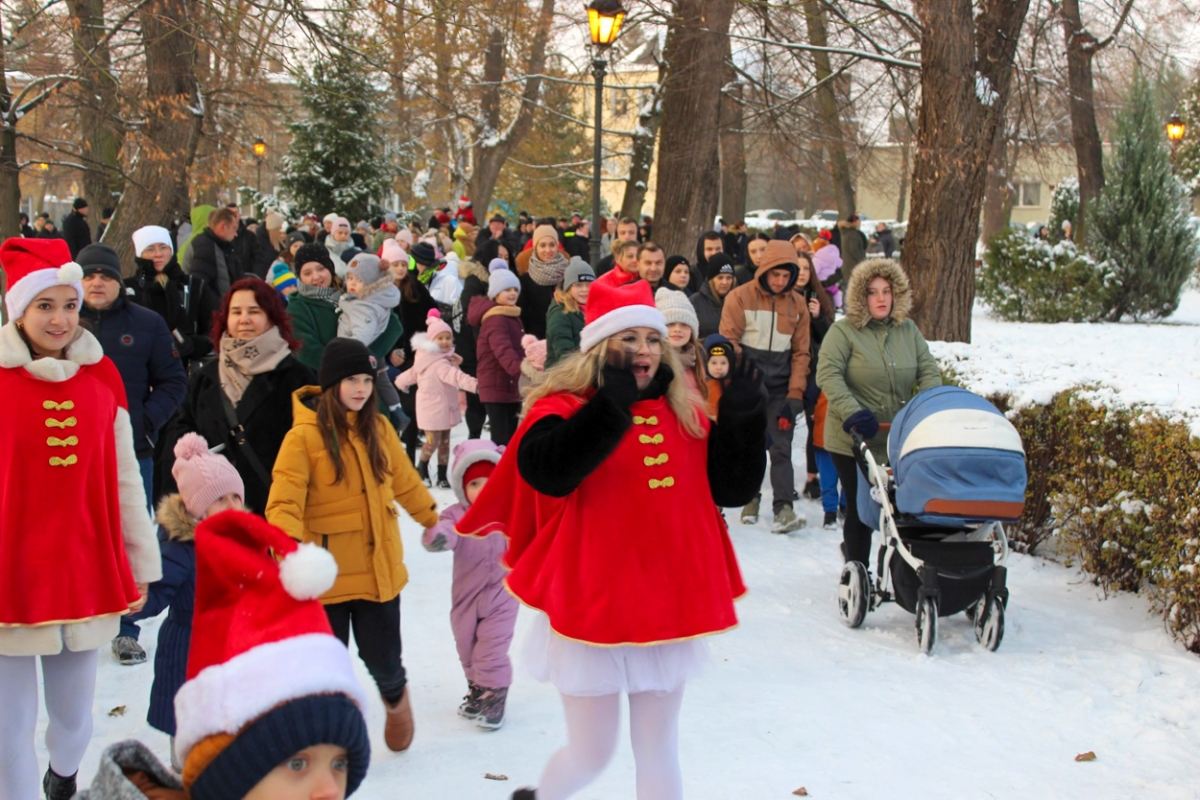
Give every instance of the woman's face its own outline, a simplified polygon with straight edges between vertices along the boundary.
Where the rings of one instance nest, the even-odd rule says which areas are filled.
[[[264,333],[273,326],[264,309],[260,307],[253,291],[249,290],[241,290],[234,293],[231,297],[227,322],[227,332],[229,336],[238,339],[248,340],[256,338]]]
[[[339,399],[348,411],[356,412],[361,410],[371,398],[374,392],[374,375],[363,373],[344,378],[339,385]]]
[[[668,281],[673,285],[682,289],[687,288],[690,278],[690,269],[687,264],[681,262],[674,267],[668,277]]]
[[[668,338],[671,345],[678,350],[680,349],[690,341],[692,332],[690,326],[684,323],[669,323],[667,327],[668,331]]]
[[[304,243],[301,239],[296,241],[292,242],[289,248],[290,253],[294,257],[298,251],[303,245]]]
[[[582,307],[586,305],[590,290],[591,282],[578,282],[570,287],[569,294],[578,305]]]
[[[302,265],[299,271],[298,277],[301,282],[307,285],[314,287],[327,288],[332,286],[332,275],[326,266],[319,262],[311,261]]]
[[[341,800],[345,798],[348,779],[349,760],[345,749],[334,745],[314,745],[297,753],[269,773],[248,793],[244,796],[244,800]]]
[[[170,245],[163,243],[156,243],[147,247],[141,254],[141,258],[151,261],[156,272],[162,272],[169,261],[173,253]]]
[[[29,340],[33,354],[37,357],[60,357],[75,337],[79,322],[79,297],[72,286],[54,286],[41,291],[26,309],[22,317],[17,321]]]
[[[767,242],[757,238],[750,241],[748,245],[748,254],[751,261],[755,267],[759,266],[761,258],[767,247]]]
[[[409,271],[408,266],[407,259],[399,259],[395,262],[390,264],[391,273],[398,284],[402,282],[408,278]]]
[[[808,285],[811,274],[811,264],[807,257],[801,257],[797,258],[798,268],[797,279],[795,285],[797,287],[803,287]]]
[[[498,248],[496,257],[502,259],[506,261],[510,261],[510,256],[509,252],[505,246],[501,245]]]
[[[345,242],[349,241],[351,237],[351,233],[349,229],[344,227],[338,227],[333,230],[331,235],[335,242]]]
[[[622,368],[628,368],[633,373],[639,390],[644,390],[654,377],[661,362],[661,357],[665,344],[659,332],[653,328],[637,327],[620,332],[607,340],[608,364]]]
[[[867,302],[869,313],[873,319],[882,321],[890,316],[893,305],[892,287],[889,281],[881,276],[877,276],[869,282],[867,289]]]
[[[558,249],[558,244],[556,240],[547,237],[538,240],[535,249],[535,255],[541,261],[550,261],[554,259]]]
[[[720,274],[713,278],[711,282],[714,290],[718,298],[723,298],[732,290],[735,280],[733,274]]]

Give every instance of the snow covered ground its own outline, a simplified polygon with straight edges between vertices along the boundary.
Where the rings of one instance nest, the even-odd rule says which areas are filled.
[[[963,615],[944,620],[934,656],[919,656],[912,616],[891,605],[869,616],[863,630],[843,628],[835,609],[839,533],[810,528],[789,536],[772,535],[766,518],[753,528],[734,524],[731,531],[750,593],[738,606],[741,627],[711,640],[714,666],[689,688],[683,713],[682,756],[686,796],[692,800],[781,800],[803,785],[811,797],[843,800],[893,798],[1200,798],[1196,753],[1200,751],[1200,659],[1177,647],[1137,596],[1121,595],[1105,600],[1076,571],[1036,557],[1015,556],[1010,563],[1011,600],[1005,641],[996,654],[981,649]],[[383,707],[377,703],[369,714],[374,760],[358,799],[412,798],[448,800],[502,800],[519,786],[535,783],[546,759],[565,737],[556,691],[523,675],[519,661],[505,728],[482,734],[454,713],[465,689],[448,622],[452,556],[422,550],[417,525],[406,519],[402,528],[411,580],[402,596],[405,658],[410,678],[418,733],[411,751],[397,756],[382,744]],[[106,652],[101,654],[94,742],[81,771],[81,781],[90,781],[102,746],[131,736],[148,743],[166,760],[168,739],[145,724],[158,621],[143,626],[142,640],[151,662],[123,668]],[[596,784],[577,795],[582,800],[633,798],[633,758],[625,740],[615,761]],[[801,501],[809,520],[821,521],[818,504]],[[797,432],[796,464],[803,466],[802,429]],[[1096,761],[1077,764],[1075,755],[1094,750]],[[370,678],[356,658],[359,679],[370,687]],[[441,503],[453,503],[451,491],[436,492]],[[485,779],[486,773],[509,777],[503,783]],[[126,706],[122,716],[108,716],[116,706]]]
[[[1200,437],[1200,290],[1185,291],[1179,310],[1167,322],[1154,324],[1044,324],[1000,322],[990,317],[985,309],[977,307],[973,321],[973,344],[934,342],[930,346],[938,361],[955,369],[970,390],[986,396],[995,393],[1011,394],[1019,406],[1046,403],[1059,391],[1085,384],[1098,385],[1093,398],[1101,404],[1146,404],[1173,418],[1187,420],[1194,434]]]

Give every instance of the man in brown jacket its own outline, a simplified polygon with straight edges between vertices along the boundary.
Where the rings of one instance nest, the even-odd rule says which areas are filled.
[[[774,515],[773,533],[787,533],[804,527],[807,520],[792,509],[792,502],[797,498],[791,454],[795,418],[803,413],[803,401],[810,359],[810,317],[804,298],[793,290],[798,276],[798,262],[795,250],[788,241],[773,240],[768,243],[753,281],[733,289],[725,299],[719,330],[744,357],[749,357],[761,373],[768,396],[767,405],[772,503]],[[759,499],[755,499],[742,510],[741,521],[746,524],[756,524],[759,513]]]

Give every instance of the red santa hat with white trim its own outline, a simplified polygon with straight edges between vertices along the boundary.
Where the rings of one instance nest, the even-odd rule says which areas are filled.
[[[80,303],[83,297],[82,277],[83,273],[81,266],[73,261],[66,241],[59,239],[34,239],[13,237],[6,240],[0,246],[0,263],[7,277],[6,303],[9,319],[15,320],[22,317],[29,304],[44,290],[56,286],[69,286],[75,289]]]
[[[581,331],[580,350],[586,352],[610,337],[630,328],[647,327],[656,330],[663,336],[668,336],[664,314],[657,309],[649,283],[638,280],[617,287],[613,287],[601,282],[593,282],[585,309],[585,325]]]
[[[369,766],[369,742],[364,717],[368,697],[355,677],[348,649],[333,635],[324,609],[318,598],[331,587],[337,575],[337,564],[328,552],[310,543],[300,544],[259,516],[231,509],[204,520],[196,529],[196,595],[186,681],[176,695],[176,754],[184,765],[183,784],[193,800],[215,800],[245,796],[270,770],[305,748],[324,743],[344,747],[349,755],[348,795],[357,787]]]
[[[471,206],[471,202],[467,196],[465,194],[459,198],[458,205],[461,208],[466,208]]]

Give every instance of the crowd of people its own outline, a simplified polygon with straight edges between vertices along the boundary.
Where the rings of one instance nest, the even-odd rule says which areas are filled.
[[[457,713],[487,732],[503,726],[513,673],[510,651],[519,602],[536,617],[520,660],[562,694],[568,741],[549,759],[536,789],[518,789],[516,800],[568,798],[592,781],[614,755],[622,694],[628,695],[639,799],[682,798],[677,729],[685,684],[706,664],[706,637],[736,626],[734,603],[745,591],[722,508],[753,526],[764,516],[760,490],[769,471],[770,530],[783,535],[807,527],[799,496],[822,501],[824,528],[843,528],[843,556],[870,565],[870,529],[857,517],[853,430],[884,458],[884,426],[916,392],[941,383],[938,368],[912,320],[909,282],[895,260],[866,257],[866,239],[854,221],[814,238],[787,231],[749,236],[737,226],[702,233],[692,254],[667,253],[654,242],[651,218],[605,220],[600,262],[587,264],[587,219],[492,216],[481,226],[465,196],[421,225],[388,215],[354,225],[344,216],[244,219],[235,206],[197,207],[188,230],[146,226],[133,233],[134,263],[124,264],[108,242],[33,234],[0,244],[9,322],[0,329],[0,390],[9,400],[9,420],[0,435],[0,674],[0,800],[71,799],[91,736],[91,709],[100,650],[131,667],[146,661],[137,623],[166,612],[155,649],[148,722],[171,739],[170,768],[136,741],[110,747],[86,797],[296,798],[348,796],[368,772],[367,695],[354,679],[347,650],[351,633],[385,711],[384,743],[393,752],[408,750],[416,734],[401,635],[401,595],[408,578],[397,517],[402,511],[421,527],[426,550],[454,553],[451,624],[467,689]],[[45,772],[35,758],[39,658],[49,721]],[[807,430],[805,478],[796,481],[792,439],[802,419]],[[430,489],[451,490],[456,502],[442,509]],[[451,431],[465,421],[467,440],[451,448]]]

